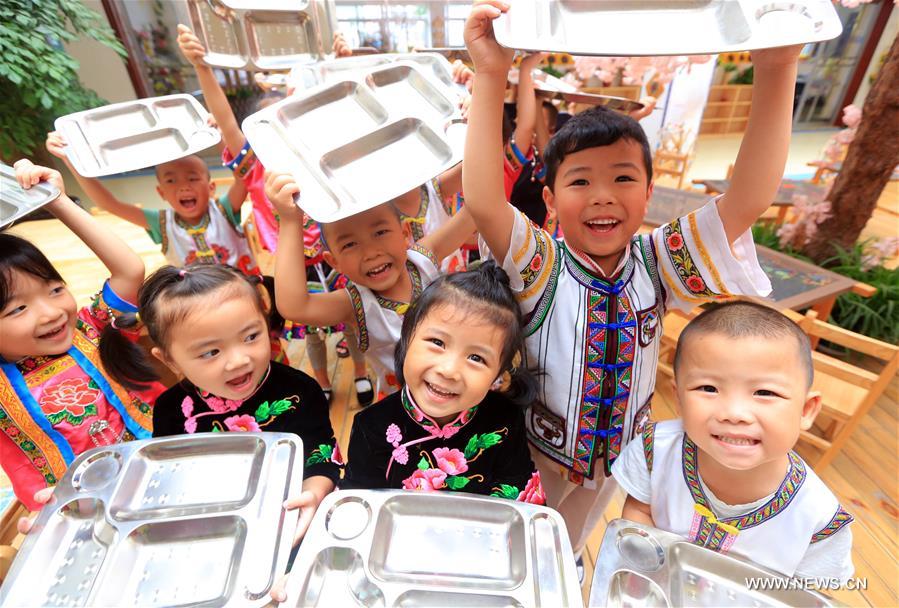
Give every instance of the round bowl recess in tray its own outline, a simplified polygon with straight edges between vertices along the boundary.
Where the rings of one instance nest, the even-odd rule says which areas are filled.
[[[744,0],[512,0],[510,9],[493,23],[496,39],[502,46],[529,51],[565,52],[575,55],[637,56],[708,54],[774,47],[830,40],[840,35],[843,26],[830,0],[796,0],[790,1]]]
[[[295,94],[246,118],[241,127],[259,159],[268,170],[293,173],[300,187],[299,204],[313,219],[322,222],[333,222],[384,203],[419,186],[461,161],[464,147],[465,129],[455,95],[449,87],[417,62],[399,61],[347,73],[338,79]]]

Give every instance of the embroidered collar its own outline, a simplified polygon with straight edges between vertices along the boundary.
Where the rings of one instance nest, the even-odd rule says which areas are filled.
[[[255,395],[265,383],[269,376],[271,371],[271,363],[269,363],[266,371],[262,378],[252,393],[243,399],[238,400],[224,399],[213,394],[195,387],[194,388],[197,394],[204,403],[215,413],[225,413],[237,410],[240,406]]]
[[[189,224],[176,213],[174,215],[176,223],[187,232],[192,234],[197,233],[204,233],[208,227],[210,220],[210,212],[207,210],[200,222],[194,225]]]
[[[763,523],[772,518],[784,510],[798,493],[806,478],[806,469],[804,464],[794,451],[788,454],[789,462],[789,468],[782,482],[769,501],[746,514],[738,517],[726,518],[719,520],[723,523],[731,525],[742,531]],[[700,477],[698,467],[698,450],[695,444],[684,433],[682,452],[682,465],[684,478],[695,504],[711,511],[711,505],[700,483]]]
[[[24,374],[29,373],[43,366],[49,362],[59,358],[68,353],[62,353],[57,355],[45,355],[27,356],[15,362],[16,367]],[[0,362],[5,362],[5,360],[0,356]]]
[[[633,276],[635,265],[634,257],[629,248],[624,253],[614,274],[610,277],[606,277],[601,268],[591,259],[586,254],[575,249],[563,241],[559,241],[568,261],[566,266],[573,277],[580,283],[589,288],[606,293],[617,294],[621,292]]]
[[[480,405],[475,405],[467,409],[462,411],[450,422],[441,427],[439,424],[421,410],[417,405],[407,386],[401,390],[401,400],[403,407],[406,412],[415,422],[429,433],[433,438],[448,438],[453,436],[473,418]]]
[[[409,303],[394,300],[383,297],[375,293],[376,300],[381,308],[392,310],[402,317],[409,308],[411,302],[414,302],[420,295],[422,291],[422,280],[420,271],[411,261],[406,260],[406,269],[409,275],[412,285],[412,294]]]

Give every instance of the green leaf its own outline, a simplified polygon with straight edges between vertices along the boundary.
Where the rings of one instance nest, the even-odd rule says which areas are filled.
[[[218,426],[214,426],[216,427],[213,427],[212,432],[221,432],[221,430]]]
[[[520,492],[517,487],[506,484],[500,484],[499,488],[494,488],[494,491],[490,494],[493,496],[498,496],[503,498],[515,500],[519,496]]]
[[[477,453],[478,449],[478,442],[479,436],[476,434],[469,439],[464,449],[464,455],[466,459],[470,459]]]
[[[326,460],[322,454],[317,450],[312,453],[306,461],[306,466],[319,463],[326,462]]]
[[[257,422],[262,422],[267,420],[271,415],[271,408],[268,401],[266,401],[259,405],[254,414],[254,416]]]
[[[426,458],[422,457],[417,466],[418,469],[423,470],[427,470],[431,467],[430,466]]]
[[[458,490],[463,488],[470,482],[469,478],[461,476],[450,476],[446,478],[445,482],[448,487],[453,490]]]
[[[333,452],[333,446],[326,444],[322,444],[318,446],[318,451],[320,451],[322,455],[326,460],[330,460]]]
[[[271,408],[271,415],[276,416],[281,414],[287,411],[291,408],[292,404],[290,400],[285,399],[281,399],[276,401],[272,403]]]
[[[480,436],[476,446],[480,449],[485,449],[497,444],[501,442],[502,438],[499,434],[495,433],[488,433]]]

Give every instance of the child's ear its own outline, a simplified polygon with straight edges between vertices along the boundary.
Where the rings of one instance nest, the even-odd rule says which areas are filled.
[[[272,302],[271,296],[268,290],[262,282],[253,285],[259,294],[263,304],[264,312],[266,316],[270,315],[273,307]]]
[[[802,408],[800,423],[800,430],[806,430],[810,429],[814,421],[821,410],[822,406],[822,401],[821,394],[816,391],[810,391]]]
[[[210,199],[215,198],[216,190],[216,185],[212,180],[211,178],[207,178],[209,179],[208,185],[209,183],[209,195]]]
[[[164,201],[166,200],[162,189],[158,184],[156,187],[156,190],[158,194]]]
[[[157,346],[153,346],[150,351],[152,355],[172,371],[176,376],[183,376],[183,375],[178,366],[166,354],[162,349]]]
[[[412,233],[411,224],[409,219],[405,221],[401,221],[401,228],[404,239],[407,243],[410,246],[414,245],[414,241]]]
[[[543,200],[545,204],[548,214],[552,217],[556,217],[556,209],[554,205],[554,197],[553,193],[548,186],[544,186],[542,194]]]
[[[676,381],[673,377],[669,381],[674,397],[675,413],[678,417],[682,417],[682,409],[679,398]]]
[[[326,263],[339,273],[342,273],[338,261],[332,253],[331,251],[327,249],[323,251],[323,258]]]
[[[649,203],[652,196],[653,191],[654,187],[654,182],[650,182],[648,186],[647,192],[646,203],[644,209],[644,216],[648,211]]]

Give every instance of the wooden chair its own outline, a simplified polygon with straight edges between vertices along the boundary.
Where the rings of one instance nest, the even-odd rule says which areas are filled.
[[[690,155],[664,150],[657,150],[653,157],[653,172],[654,176],[665,175],[671,176],[677,180],[677,188],[682,190],[683,184],[690,160]]]
[[[810,310],[803,315],[791,310],[782,310],[783,314],[797,323],[809,336],[812,341],[824,340],[849,350],[864,354],[882,365],[879,372],[874,372],[815,350],[812,354],[815,372],[813,389],[822,394],[822,410],[812,429],[802,433],[799,441],[812,449],[803,450],[803,456],[819,472],[829,465],[864,417],[875,404],[899,369],[899,346],[876,340],[819,320],[816,311]],[[692,316],[673,311],[665,317],[658,371],[673,378],[673,358],[677,340],[691,317],[698,313],[700,309],[694,309]]]
[[[266,275],[273,276],[274,272],[274,255],[263,247],[251,213],[247,214],[242,223],[243,230],[252,253],[260,270]]]

